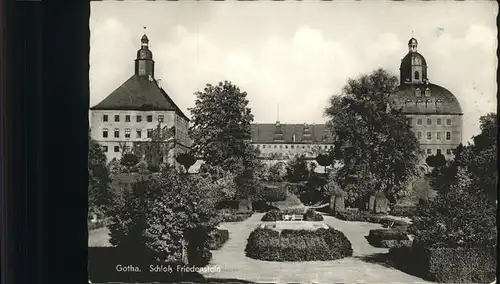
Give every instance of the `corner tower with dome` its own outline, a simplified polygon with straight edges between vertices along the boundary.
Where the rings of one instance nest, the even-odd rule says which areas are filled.
[[[448,159],[452,158],[453,150],[462,142],[463,124],[463,114],[461,106],[455,95],[445,88],[436,84],[431,83],[428,77],[427,63],[423,55],[418,52],[418,43],[415,38],[411,38],[408,43],[408,54],[401,60],[400,71],[400,82],[399,89],[394,99],[397,106],[402,109],[403,113],[408,117],[408,121],[420,144],[421,149],[425,152],[426,156],[433,155],[440,152]]]
[[[160,86],[154,75],[155,63],[153,59],[153,54],[149,48],[149,38],[144,34],[141,39],[141,45],[136,57],[134,74],[98,104],[90,108],[90,137],[102,146],[109,161],[114,158],[119,159],[124,153],[137,151],[146,142],[151,141],[154,134],[159,133],[159,139],[172,142],[174,146],[167,158],[169,163],[175,163],[174,157],[177,153],[189,151],[191,143],[188,134],[189,119],[180,109],[166,92]]]

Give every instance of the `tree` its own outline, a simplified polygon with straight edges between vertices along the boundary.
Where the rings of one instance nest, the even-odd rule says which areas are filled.
[[[190,153],[182,153],[176,156],[176,161],[180,164],[184,166],[186,173],[188,173],[190,167],[194,165],[195,164],[197,160],[195,156]]]
[[[319,165],[324,167],[325,174],[326,172],[327,174],[327,166],[330,166],[334,161],[334,159],[332,155],[330,154],[321,153],[316,157],[316,161]]]
[[[328,126],[336,138],[335,144],[337,149],[336,155],[342,165],[338,172],[342,184],[346,185],[351,177],[359,176],[359,171],[363,169],[372,174],[376,182],[374,190],[383,192],[393,204],[404,191],[405,186],[409,181],[410,177],[416,174],[420,151],[418,142],[409,125],[405,116],[392,101],[391,97],[397,93],[398,79],[383,69],[379,69],[367,75],[363,75],[356,79],[349,79],[341,94],[333,96],[330,101],[330,105],[324,112],[330,119]]]
[[[437,155],[432,155],[427,157],[426,160],[426,164],[433,168],[440,167],[444,166],[446,163],[446,158],[439,152],[435,154]]]
[[[101,215],[105,213],[110,203],[111,197],[111,193],[109,187],[111,181],[107,167],[107,158],[101,146],[93,140],[89,138],[88,165],[89,178],[88,191],[88,196],[89,214],[96,214]]]
[[[123,155],[120,162],[121,162],[121,164],[129,168],[133,167],[134,166],[139,162],[139,158],[135,155],[131,153],[127,153]]]
[[[288,182],[295,183],[307,181],[309,178],[309,174],[310,174],[305,157],[304,155],[298,156],[300,155],[296,155],[295,157],[288,162],[286,169],[286,178]]]
[[[250,142],[251,134],[250,124],[254,120],[249,107],[246,92],[242,92],[238,87],[227,81],[215,85],[207,84],[203,92],[196,92],[197,98],[195,102],[195,107],[190,109],[192,116],[192,124],[190,131],[193,142],[193,154],[203,157],[206,166],[217,166],[236,175],[236,180],[239,190],[239,196],[251,196],[254,190],[252,185],[255,179],[255,171],[261,161],[257,160],[259,152]]]

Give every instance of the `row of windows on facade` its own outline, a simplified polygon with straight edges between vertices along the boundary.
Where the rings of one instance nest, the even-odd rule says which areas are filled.
[[[433,137],[433,133],[431,132],[426,132],[426,136],[427,140],[431,140]],[[416,135],[418,140],[422,139],[422,133],[421,131],[417,131]],[[451,140],[451,132],[446,132],[445,134],[446,140]],[[442,139],[441,134],[443,133],[439,132],[436,132],[436,140],[440,140]]]
[[[430,97],[431,95],[431,90],[428,88],[426,88],[425,91],[425,97]],[[420,88],[416,88],[415,90],[415,94],[418,98],[419,97],[421,96],[421,92]],[[417,80],[419,79],[417,78],[416,78]],[[439,99],[438,101],[440,101]]]
[[[114,131],[114,138],[120,138],[120,130],[117,128],[115,128]],[[130,138],[131,136],[131,129],[127,128],[125,130],[125,138]],[[136,129],[136,138],[142,138],[142,130],[140,129]],[[104,128],[102,134],[103,138],[108,138],[108,129],[106,128]],[[147,129],[147,138],[151,138],[153,133],[153,129]]]
[[[266,148],[266,146],[268,146],[269,149],[273,148],[275,149],[279,147],[281,149],[285,148],[286,149],[295,149],[295,145],[265,145],[266,144],[262,145],[258,144],[257,147],[258,148]],[[296,149],[300,149],[300,148],[304,149],[306,148],[310,149],[315,146],[309,145],[298,145],[297,144]],[[319,149],[333,149],[333,145],[318,145]]]
[[[114,146],[114,152],[120,152],[120,146]],[[108,146],[104,146],[102,147],[104,152],[108,152]],[[126,152],[130,152],[130,146],[125,146],[125,150]]]
[[[436,108],[440,108],[444,105],[443,104],[441,100],[437,100],[434,104]],[[407,99],[405,102],[405,107],[410,107],[413,101],[411,99]],[[419,107],[424,104],[424,101],[422,100],[417,100],[415,103],[416,107]],[[430,107],[433,102],[432,100],[426,100],[425,103],[425,108]]]
[[[422,125],[423,124],[423,120],[422,118],[418,118],[416,121],[417,126],[418,125]],[[427,118],[426,122],[428,126],[433,124],[433,120],[431,118]],[[443,122],[441,118],[437,118],[436,121],[436,125],[442,125]],[[447,126],[451,126],[452,124],[452,120],[450,119],[446,119],[446,124]],[[412,125],[413,123],[413,118],[407,118],[407,120],[408,124]]]
[[[149,122],[153,122],[153,115],[147,115],[146,117],[146,121]],[[131,122],[131,115],[125,115],[125,122]],[[136,115],[136,122],[142,122],[142,115]],[[114,121],[116,122],[120,122],[120,115],[114,115]],[[158,115],[158,120],[159,122],[163,122],[164,120],[164,115]],[[105,122],[109,121],[109,119],[108,115],[103,115],[103,121]]]
[[[426,152],[427,155],[433,155],[433,153],[432,149],[427,149]],[[446,149],[446,155],[452,155],[452,149]],[[442,150],[440,149],[436,149],[436,154],[442,154]]]

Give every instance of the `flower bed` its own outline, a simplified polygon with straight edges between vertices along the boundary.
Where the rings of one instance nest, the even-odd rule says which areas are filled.
[[[327,229],[307,230],[284,230],[280,232],[275,230],[269,229],[258,228],[250,234],[245,251],[248,257],[261,260],[276,261],[320,261],[333,260],[351,256],[353,252],[352,247],[350,242],[343,233],[332,228]]]
[[[389,255],[392,262],[396,264],[398,268],[423,278],[441,283],[490,283],[494,281],[496,276],[496,267],[497,263],[496,248],[467,248],[463,247],[453,248],[424,248],[414,244],[412,247],[407,247],[393,248],[389,250]]]
[[[229,238],[229,230],[217,229],[210,235],[209,248],[211,250],[216,250],[220,248],[226,243]]]
[[[410,241],[408,236],[405,231],[398,229],[373,229],[375,230],[370,230],[369,234],[366,238],[371,245],[377,247],[390,248],[394,247],[411,246],[412,242]]]

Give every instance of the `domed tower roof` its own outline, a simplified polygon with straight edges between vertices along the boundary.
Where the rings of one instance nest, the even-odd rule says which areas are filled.
[[[427,73],[427,64],[425,59],[422,54],[417,52],[418,45],[418,41],[412,37],[408,42],[408,47],[409,51],[407,55],[401,60],[400,69],[400,84],[420,84],[425,82],[428,80]]]
[[[444,87],[435,84],[427,83],[422,84],[401,84],[397,93],[391,98],[396,108],[400,109],[407,114],[448,114],[459,115],[463,114],[461,106],[455,95]]]

